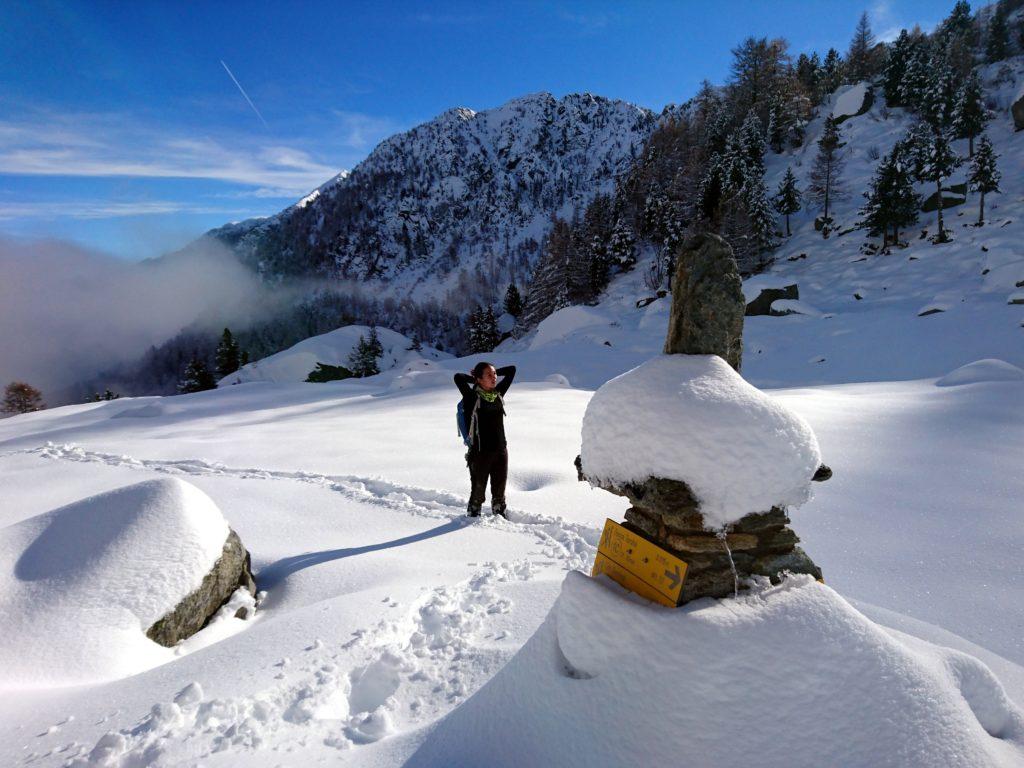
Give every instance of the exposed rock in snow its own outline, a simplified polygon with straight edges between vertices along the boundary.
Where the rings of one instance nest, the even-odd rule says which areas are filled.
[[[831,114],[833,119],[838,123],[844,122],[850,118],[866,113],[871,107],[873,100],[873,94],[869,83],[862,82],[839,89],[834,97],[834,104]]]
[[[17,688],[78,684],[125,676],[170,660],[174,654],[146,637],[145,631],[196,591],[221,557],[229,534],[229,526],[211,499],[199,489],[177,478],[151,480],[94,496],[0,530],[0,625],[4,626],[5,640],[0,646],[0,666],[4,671],[2,685]]]
[[[1011,381],[1024,381],[1024,370],[1003,360],[995,359],[982,359],[960,367],[937,380],[935,385],[945,387],[984,382]]]
[[[1024,85],[1022,85],[1014,99],[1011,105],[1010,111],[1013,119],[1016,131],[1024,130]]]
[[[773,303],[778,300],[799,300],[799,289],[795,283],[781,288],[761,287],[755,298],[746,302],[745,316],[753,316],[770,315]],[[745,295],[749,295],[745,283],[744,288]]]
[[[751,385],[718,356],[663,355],[650,360],[601,386],[589,403],[582,425],[582,459],[584,472],[593,482],[619,486],[653,477],[683,481],[692,489],[710,526],[718,527],[739,520],[744,514],[764,512],[775,506],[798,506],[809,498],[810,481],[821,461],[817,440],[806,421]]]
[[[233,529],[228,535],[219,558],[198,587],[187,595],[174,607],[147,629],[146,634],[150,639],[166,647],[172,647],[182,640],[194,635],[223,605],[229,601],[238,589],[243,589],[254,597],[256,593],[256,587],[251,570],[250,555]],[[237,611],[243,614],[238,618],[248,618],[249,608],[239,607]]]
[[[677,254],[675,272],[672,281],[672,301],[664,352],[668,354],[699,355],[718,355],[738,371],[741,365],[744,300],[741,282],[732,250],[722,237],[711,234],[694,236],[681,246]]]

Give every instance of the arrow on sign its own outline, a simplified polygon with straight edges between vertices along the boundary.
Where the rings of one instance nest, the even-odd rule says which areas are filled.
[[[667,570],[665,571],[665,575],[670,581],[673,589],[679,586],[682,577],[679,566],[677,564],[674,568],[674,572]]]

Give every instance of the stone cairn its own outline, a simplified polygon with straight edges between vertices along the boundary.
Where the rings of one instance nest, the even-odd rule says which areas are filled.
[[[679,557],[688,564],[680,603],[703,597],[721,598],[733,595],[750,576],[763,576],[778,584],[783,572],[805,573],[821,579],[821,571],[799,546],[785,509],[776,507],[762,513],[748,514],[721,533],[706,530],[699,503],[685,482],[650,477],[643,482],[618,486],[599,484],[604,489],[627,498],[632,505],[625,513],[626,527]],[[703,233],[682,244],[676,256],[676,269],[672,284],[672,305],[664,353],[669,354],[716,354],[740,371],[745,300],[731,247],[718,236]],[[832,473],[823,464],[811,480],[826,480]]]

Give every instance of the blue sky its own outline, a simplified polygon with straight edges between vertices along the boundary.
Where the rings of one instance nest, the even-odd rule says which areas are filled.
[[[292,2],[59,2],[51,0],[4,0],[0,5],[0,236],[63,238],[134,260],[179,247],[211,226],[280,210],[341,170],[353,167],[382,139],[459,105],[482,111],[523,94],[546,90],[556,95],[587,91],[657,109],[690,98],[703,78],[719,83],[727,79],[731,47],[749,35],[787,38],[793,52],[846,48],[861,11],[868,10],[875,34],[883,38],[917,22],[927,28],[947,14],[952,4],[919,0],[786,2],[388,3]]]

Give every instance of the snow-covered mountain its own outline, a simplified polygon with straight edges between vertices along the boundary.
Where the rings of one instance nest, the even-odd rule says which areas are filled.
[[[654,114],[644,108],[589,94],[570,94],[558,100],[547,92],[517,98],[500,107],[480,112],[462,107],[448,110],[435,119],[386,140],[349,173],[339,175],[306,198],[275,216],[228,225],[207,234],[231,246],[244,260],[265,275],[319,275],[394,283],[399,293],[417,286],[454,286],[458,270],[498,272],[505,281],[510,271],[523,277],[537,254],[538,244],[554,213],[564,216],[581,209],[599,192],[611,192],[615,178],[629,167],[657,122]]]

